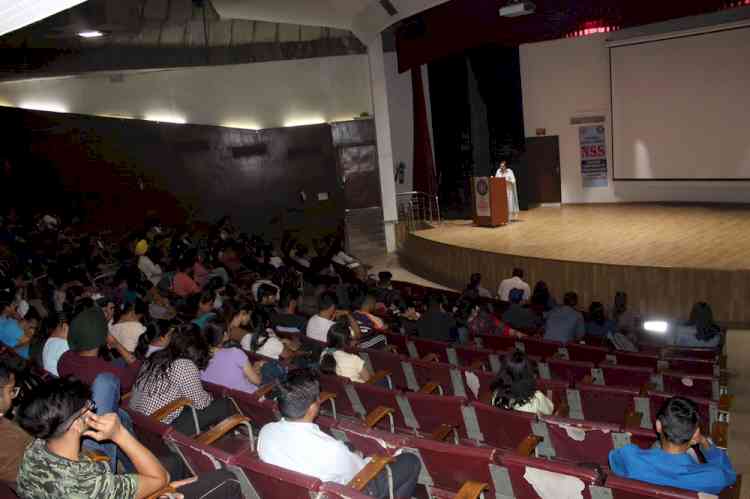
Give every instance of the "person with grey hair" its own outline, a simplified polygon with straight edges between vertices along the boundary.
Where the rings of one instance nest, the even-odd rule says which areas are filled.
[[[260,432],[258,440],[258,455],[262,461],[293,471],[317,478],[324,482],[334,482],[345,486],[366,466],[368,460],[353,452],[343,443],[324,432],[314,423],[320,408],[320,388],[316,375],[308,370],[298,370],[290,373],[287,378],[277,389],[277,402],[283,420],[265,425]],[[421,464],[417,457],[409,453],[401,453],[389,466],[392,474],[394,497],[412,497],[416,486]],[[389,497],[388,470],[383,470],[363,489],[366,494],[380,498]]]

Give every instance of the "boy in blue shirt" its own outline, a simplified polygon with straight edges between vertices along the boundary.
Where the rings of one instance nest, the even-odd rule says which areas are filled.
[[[701,434],[697,408],[691,400],[680,397],[673,397],[666,401],[657,414],[656,428],[662,447],[644,450],[632,444],[610,452],[609,457],[610,468],[617,475],[658,485],[674,487],[718,495],[725,488],[735,483],[736,473],[728,457],[724,451],[716,447],[710,439]],[[699,463],[694,454],[688,452],[693,445],[699,445],[700,451],[705,458],[705,463]]]

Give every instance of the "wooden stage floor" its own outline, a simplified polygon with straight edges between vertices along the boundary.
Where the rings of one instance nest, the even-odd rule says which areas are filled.
[[[622,205],[582,205],[555,207],[541,207],[519,213],[519,221],[506,226],[491,228],[475,227],[472,221],[447,221],[438,228],[417,232],[421,237],[447,244],[506,254],[547,259],[634,266],[730,270],[750,269],[750,206],[691,206],[643,204]]]
[[[400,254],[405,267],[417,274],[446,286],[462,289],[472,272],[482,272],[486,287],[493,290],[515,265],[525,268],[529,281],[546,280],[558,296],[569,290],[578,291],[582,307],[594,299],[610,304],[615,291],[626,291],[631,297],[631,302],[641,313],[685,317],[694,301],[709,301],[719,319],[731,323],[750,324],[750,205],[623,204],[619,205],[577,205],[557,207],[541,207],[519,213],[520,221],[497,228],[475,227],[472,221],[448,221],[435,228],[418,231],[408,235]]]

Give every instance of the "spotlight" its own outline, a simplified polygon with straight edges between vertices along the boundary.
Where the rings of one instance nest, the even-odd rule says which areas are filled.
[[[650,332],[661,333],[666,333],[668,329],[668,323],[665,321],[659,321],[653,320],[651,321],[645,321],[643,324],[643,329]]]
[[[78,36],[84,38],[88,39],[89,38],[96,38],[104,36],[104,33],[100,31],[96,30],[93,30],[89,31],[83,31],[78,33]]]

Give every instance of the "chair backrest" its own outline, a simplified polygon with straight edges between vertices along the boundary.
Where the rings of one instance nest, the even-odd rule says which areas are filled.
[[[604,347],[571,343],[565,345],[565,348],[568,353],[568,359],[576,361],[591,362],[598,365],[606,360],[609,350]]]
[[[245,497],[252,499],[309,499],[314,496],[322,484],[317,478],[294,472],[283,468],[262,462],[257,456],[248,454],[233,456],[226,464],[228,468],[241,476],[240,481]]]
[[[354,417],[360,417],[362,411],[352,406],[346,387],[351,384],[347,379],[337,376],[320,374],[320,390],[336,394],[335,400],[336,408],[338,414]]]
[[[409,361],[406,357],[383,350],[369,349],[359,350],[359,355],[367,362],[374,372],[385,370],[390,372],[391,381],[394,388],[405,390],[410,389],[414,390],[420,387],[413,386],[415,381],[408,379],[403,368],[403,363]]]
[[[589,421],[584,421],[558,417],[543,417],[542,421],[549,440],[550,447],[553,452],[545,456],[563,460],[577,464],[586,463],[593,463],[603,466],[608,466],[608,456],[610,451],[630,443],[629,433],[623,431],[619,425]]]
[[[501,359],[507,352],[498,352],[486,349],[469,346],[461,346],[457,345],[447,349],[450,364],[456,364],[465,368],[470,368],[473,364],[481,362],[483,370],[492,372],[494,368],[499,367]],[[452,359],[453,355],[456,359]]]
[[[406,451],[413,452],[419,456],[422,462],[422,470],[420,474],[419,482],[427,487],[431,497],[452,497],[466,481],[475,481],[490,484],[490,490],[485,493],[485,497],[496,497],[494,483],[491,468],[494,464],[493,459],[496,450],[490,447],[478,447],[452,444],[421,438],[411,438]]]
[[[568,382],[573,386],[587,376],[591,375],[591,370],[595,365],[590,362],[582,362],[550,358],[546,363],[549,369],[549,373],[552,379],[556,379]],[[541,377],[546,377],[542,375],[542,364],[540,364],[540,373]]]
[[[419,385],[422,386],[430,382],[434,382],[440,385],[443,394],[465,397],[469,391],[466,386],[465,377],[462,369],[456,366],[452,366],[446,363],[438,362],[415,360],[411,360],[411,365]]]
[[[693,348],[689,347],[664,347],[661,352],[663,357],[668,358],[676,357],[683,358],[688,358],[701,359],[713,361],[717,361],[721,351],[717,348],[701,348],[697,347]]]
[[[371,496],[365,494],[352,488],[334,483],[330,482],[324,482],[318,490],[319,494],[316,499],[371,499]]]
[[[558,351],[563,345],[563,344],[559,342],[533,338],[522,338],[520,341],[527,355],[539,357],[543,359],[548,359],[557,355]]]
[[[351,383],[346,386],[350,400],[354,397],[352,401],[352,405],[357,413],[362,417],[381,406],[389,407],[395,410],[393,417],[394,423],[396,428],[405,429],[409,429],[408,418],[399,408],[398,397],[403,396],[403,392],[396,390],[391,390],[383,387],[362,383]],[[386,416],[378,424],[378,428],[386,430],[390,430],[390,419]],[[361,403],[363,411],[356,407],[357,403]]]
[[[624,365],[640,367],[645,367],[654,369],[658,368],[659,357],[656,353],[633,352],[628,352],[619,351],[612,353],[614,354],[618,365]]]
[[[233,455],[216,447],[202,444],[192,438],[175,431],[166,434],[164,438],[166,445],[174,452],[181,457],[192,474],[206,473],[222,468],[224,463]]]
[[[577,385],[577,390],[568,390],[568,404],[570,408],[570,417],[574,419],[583,419],[620,425],[624,424],[624,420],[626,412],[634,409],[634,398],[639,395],[639,391],[633,388],[619,387],[612,387],[582,383]],[[580,414],[576,410],[576,404],[580,406]],[[579,399],[576,403],[576,397]]]
[[[644,482],[619,477],[611,473],[607,479],[603,488],[610,490],[612,499],[643,499],[660,498],[683,499],[696,499],[700,496],[695,492],[687,490],[655,485]]]
[[[537,389],[541,391],[558,407],[562,401],[567,400],[567,389],[569,388],[569,384],[565,381],[550,379],[545,379],[537,378]]]
[[[470,439],[481,441],[494,447],[505,449],[516,449],[521,442],[528,436],[534,434],[534,425],[537,421],[536,415],[531,413],[504,410],[478,402],[473,402],[465,410],[464,419]],[[479,434],[475,433],[475,426],[478,426]]]
[[[407,348],[410,348],[408,344],[410,341],[416,349],[417,354],[417,358],[421,359],[430,354],[435,354],[438,358],[440,362],[449,363],[448,355],[446,349],[450,344],[445,342],[412,337],[407,342]]]
[[[410,439],[404,434],[394,434],[384,430],[367,428],[363,423],[355,421],[341,421],[332,426],[326,428],[316,421],[322,429],[330,434],[339,440],[350,443],[354,448],[362,452],[364,456],[377,455],[391,455],[400,449],[408,445]]]
[[[411,337],[406,336],[390,332],[383,333],[385,334],[388,345],[396,347],[401,354],[406,355],[408,351],[406,344]]]
[[[480,347],[483,348],[496,351],[504,351],[504,352],[515,349],[518,339],[511,336],[489,335],[475,335],[475,344]]]
[[[507,452],[495,457],[506,471],[513,489],[505,496],[527,499],[549,499],[557,497],[575,497],[574,493],[567,493],[571,488],[576,491],[580,491],[582,499],[591,499],[590,486],[599,480],[599,474],[594,470],[563,462],[532,457],[521,456],[514,453]]]
[[[277,406],[275,402],[269,399],[262,400],[255,395],[236,390],[226,389],[223,396],[228,397],[236,403],[242,413],[250,418],[253,425],[258,429],[266,424],[280,420]]]
[[[448,424],[455,427],[460,437],[467,438],[467,431],[464,422],[462,407],[469,402],[467,399],[462,397],[434,395],[429,394],[413,393],[406,393],[405,397],[408,402],[408,405],[412,411],[422,433],[431,433],[438,429],[442,424]]]
[[[697,397],[715,400],[718,400],[720,396],[720,384],[719,379],[712,376],[686,374],[681,372],[667,371],[661,372],[662,387],[662,391],[676,395],[692,397]]]
[[[208,382],[202,380],[202,384],[205,390],[212,395],[215,399],[219,399],[224,398],[228,388],[223,386]]]
[[[134,429],[139,441],[147,448],[158,457],[168,456],[172,451],[166,445],[164,439],[166,435],[175,431],[171,426],[162,423],[149,416],[144,415],[131,409],[125,409],[130,416],[133,424]]]
[[[670,371],[680,372],[692,375],[718,376],[719,372],[718,363],[713,360],[709,360],[697,358],[674,357],[665,359],[668,364]]]
[[[651,378],[655,371],[649,367],[630,366],[626,365],[604,363],[599,365],[603,376],[604,384],[608,386],[615,386],[636,388],[640,388],[651,382]]]

